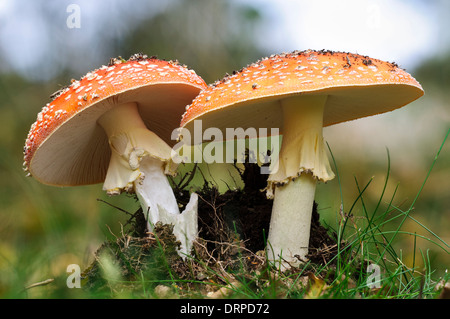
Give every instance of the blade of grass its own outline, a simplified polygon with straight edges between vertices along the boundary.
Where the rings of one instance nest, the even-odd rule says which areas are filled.
[[[402,220],[397,228],[397,230],[391,238],[388,244],[390,247],[392,243],[396,237],[400,229],[414,208],[414,206],[423,190],[424,187],[431,173],[443,147],[450,134],[450,129],[449,129],[446,134],[444,139],[428,171],[424,181],[421,186],[419,190],[409,208],[404,214],[404,216]],[[385,250],[380,254],[379,259],[380,260],[383,258],[387,248],[385,248]]]

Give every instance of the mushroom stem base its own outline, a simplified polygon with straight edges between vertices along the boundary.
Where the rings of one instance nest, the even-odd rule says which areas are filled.
[[[302,261],[306,261],[306,256],[308,252],[312,210],[316,185],[316,181],[310,173],[301,175],[287,184],[276,188],[268,239],[267,250],[268,259],[274,263],[277,268],[286,269],[299,265]]]
[[[141,161],[140,170],[144,175],[144,178],[134,182],[136,194],[139,200],[148,224],[148,228],[150,232],[158,221],[164,224],[173,224],[173,233],[180,242],[181,246],[178,252],[181,257],[189,256],[194,241],[197,237],[198,231],[198,195],[194,193],[191,194],[190,200],[183,212],[179,213],[178,207],[169,207],[168,203],[176,202],[170,185],[162,169],[154,164],[155,159],[150,158],[146,158]]]

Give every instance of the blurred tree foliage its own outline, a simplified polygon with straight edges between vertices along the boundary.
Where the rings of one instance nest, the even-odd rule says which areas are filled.
[[[260,14],[255,8],[246,6],[236,6],[230,1],[191,0],[187,1],[179,1],[170,8],[170,14],[161,13],[149,19],[143,23],[134,31],[133,35],[124,39],[120,46],[126,49],[128,54],[133,54],[132,50],[137,50],[166,59],[176,59],[192,68],[209,83],[220,78],[224,75],[242,67],[261,57],[262,53],[257,47],[254,36],[258,25],[262,22]]]
[[[444,94],[450,94],[449,87],[450,89],[450,52],[445,53],[431,58],[422,63],[417,69],[415,73],[418,79],[419,78],[424,82],[426,86],[436,88],[440,92]]]

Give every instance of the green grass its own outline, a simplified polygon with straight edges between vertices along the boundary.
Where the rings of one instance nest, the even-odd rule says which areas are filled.
[[[450,254],[450,246],[430,229],[410,215],[428,179],[450,133],[449,129],[419,190],[412,202],[405,211],[393,205],[398,185],[383,208],[390,172],[390,159],[388,151],[388,166],[384,186],[378,200],[372,208],[368,206],[364,198],[364,193],[370,186],[372,179],[362,187],[355,178],[355,183],[359,193],[347,212],[342,201],[340,212],[337,216],[339,226],[337,230],[339,252],[336,257],[336,271],[337,275],[330,285],[329,297],[346,298],[361,296],[372,295],[373,291],[367,290],[367,277],[362,267],[360,273],[362,280],[352,283],[352,287],[348,289],[342,289],[341,278],[351,278],[357,271],[354,266],[354,262],[359,259],[380,266],[383,271],[379,290],[372,296],[383,298],[420,298],[435,297],[438,280],[433,280],[434,273],[428,252],[416,249],[417,239],[429,241],[445,254]],[[402,235],[408,235],[413,237],[414,243],[412,267],[407,267],[403,261],[401,253],[394,246],[395,240]],[[402,227],[408,218],[426,231],[430,237],[402,231]],[[353,212],[358,203],[361,207],[363,214],[357,218]],[[417,258],[421,258],[424,266],[419,270],[415,265]],[[443,277],[439,279],[445,282],[450,280],[446,271]],[[338,181],[340,179],[338,169],[336,168]],[[345,245],[340,244],[344,238]],[[394,224],[393,230],[389,227]]]

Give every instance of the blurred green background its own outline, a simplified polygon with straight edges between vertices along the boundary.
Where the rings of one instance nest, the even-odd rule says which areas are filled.
[[[137,202],[125,195],[109,199],[102,191],[101,185],[67,188],[50,187],[26,177],[22,169],[22,149],[29,129],[39,111],[49,100],[49,96],[63,86],[108,62],[111,57],[127,57],[139,52],[165,59],[176,59],[194,69],[206,82],[210,83],[267,55],[295,50],[322,49],[349,51],[397,63],[411,73],[423,85],[426,95],[404,108],[393,112],[324,129],[324,136],[334,155],[341,179],[318,186],[316,199],[319,203],[321,216],[327,223],[334,225],[339,211],[342,190],[345,212],[358,196],[357,181],[361,187],[374,178],[364,194],[367,206],[374,207],[381,194],[387,171],[387,148],[390,154],[390,173],[387,191],[382,201],[383,206],[389,202],[397,186],[393,204],[406,211],[416,197],[436,154],[450,126],[450,29],[447,16],[450,12],[450,2],[443,0],[387,1],[261,1],[177,0],[124,2],[116,0],[88,1],[50,1],[0,0],[0,298],[22,296],[39,297],[40,289],[22,290],[28,285],[51,278],[65,278],[67,264],[79,264],[83,270],[93,259],[93,253],[112,232],[119,233],[128,216],[96,199],[102,199],[131,212],[138,208]],[[450,216],[450,143],[448,140],[411,214],[416,220],[407,219],[401,230],[422,235],[430,240],[417,238],[414,262],[414,235],[401,235],[396,240],[396,246],[402,253],[403,263],[421,267],[420,251],[430,258],[432,268],[441,274],[449,267]],[[73,3],[79,12],[80,24],[71,27]],[[362,211],[358,204],[352,212],[356,215]],[[395,229],[398,224],[394,222],[385,229]],[[61,296],[72,294],[68,288]]]

